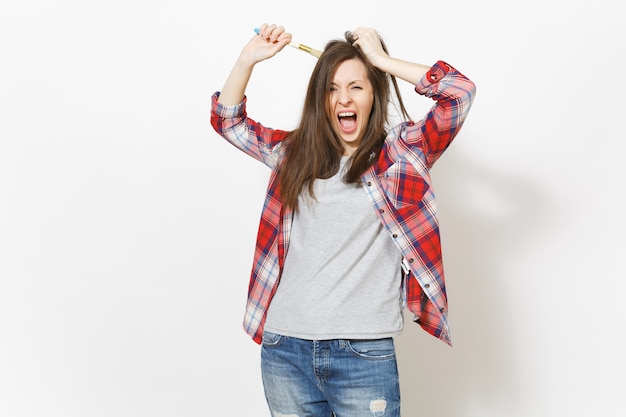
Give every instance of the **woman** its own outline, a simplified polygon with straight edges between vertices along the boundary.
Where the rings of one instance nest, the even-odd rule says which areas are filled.
[[[403,330],[402,310],[405,305],[425,331],[450,344],[440,241],[429,169],[457,135],[469,111],[475,92],[475,84],[442,60],[429,67],[391,57],[376,30],[358,27],[348,39],[328,42],[311,75],[299,126],[293,131],[274,130],[247,118],[245,90],[255,65],[277,54],[293,39],[282,26],[264,24],[242,50],[222,90],[212,96],[212,124],[215,130],[232,144],[272,168],[258,235],[243,327],[261,346],[262,377],[268,405],[273,416],[327,416],[400,415],[400,394],[393,338]],[[401,111],[408,120],[396,82],[396,77],[412,84],[416,92],[436,102],[420,122],[405,121],[390,129],[388,111],[393,87]]]

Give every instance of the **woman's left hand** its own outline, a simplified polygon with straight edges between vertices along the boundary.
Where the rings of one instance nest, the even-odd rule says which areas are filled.
[[[352,45],[358,46],[372,64],[376,65],[377,58],[389,56],[384,50],[378,33],[375,29],[362,27],[355,29],[352,33],[356,38]]]

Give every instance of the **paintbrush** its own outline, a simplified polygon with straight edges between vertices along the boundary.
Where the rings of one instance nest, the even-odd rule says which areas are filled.
[[[310,54],[317,58],[321,57],[322,51],[313,48],[298,42],[292,40],[288,45],[296,49],[298,49],[305,52]],[[254,32],[258,34],[260,30],[261,29],[255,27]]]

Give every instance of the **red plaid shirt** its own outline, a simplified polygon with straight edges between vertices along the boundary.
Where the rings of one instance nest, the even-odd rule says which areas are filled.
[[[362,183],[380,220],[403,256],[405,268],[404,299],[407,307],[424,330],[451,345],[447,314],[447,303],[438,223],[436,215],[436,206],[429,170],[459,132],[471,106],[475,91],[475,84],[444,61],[437,61],[415,86],[416,93],[433,99],[436,103],[420,122],[403,122],[390,131],[377,161],[362,177]],[[267,165],[272,170],[259,226],[244,321],[244,329],[256,343],[261,343],[266,312],[279,283],[289,242],[293,213],[283,206],[276,173],[284,155],[283,140],[290,132],[265,127],[246,116],[246,100],[235,106],[224,106],[218,103],[219,91],[212,96],[211,122],[214,129],[234,146]]]

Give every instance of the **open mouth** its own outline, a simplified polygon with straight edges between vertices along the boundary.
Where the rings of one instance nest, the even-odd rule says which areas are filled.
[[[357,118],[356,113],[352,112],[340,112],[338,116],[339,125],[342,131],[346,133],[352,133],[356,129],[357,125]]]

